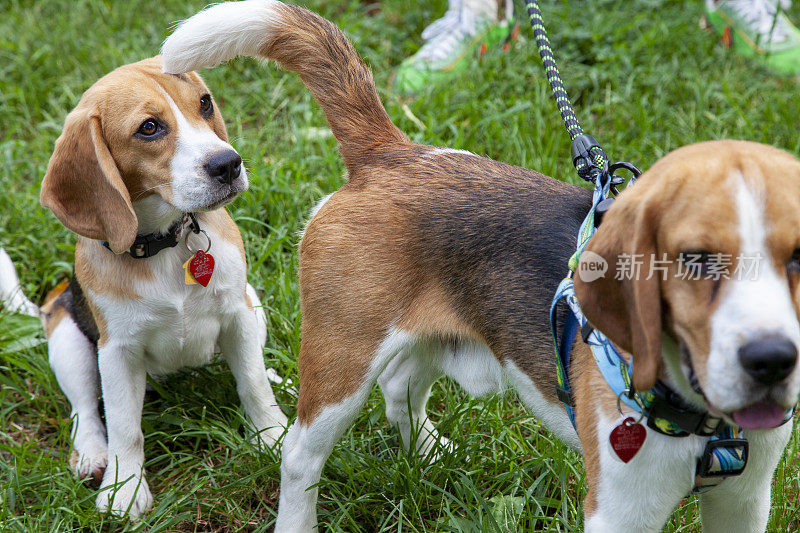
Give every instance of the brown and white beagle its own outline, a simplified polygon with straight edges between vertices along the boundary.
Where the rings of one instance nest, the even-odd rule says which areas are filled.
[[[407,447],[416,428],[418,452],[427,455],[439,438],[424,411],[433,382],[447,374],[471,394],[482,395],[514,387],[525,405],[562,440],[584,452],[589,488],[584,504],[587,532],[658,531],[694,484],[695,465],[709,438],[691,435],[678,439],[647,429],[646,442],[628,464],[612,457],[608,435],[632,410],[618,404],[583,342],[576,342],[571,369],[579,428],[575,431],[555,391],[556,372],[549,321],[550,302],[567,269],[578,229],[591,204],[591,193],[531,171],[463,152],[413,143],[393,125],[377,97],[371,74],[342,33],[332,23],[304,9],[268,0],[218,4],[185,21],[163,45],[164,71],[176,73],[218,63],[240,54],[267,57],[298,73],[324,109],[348,169],[348,183],[316,206],[302,238],[299,263],[303,321],[299,369],[298,417],[283,442],[281,490],[276,532],[315,530],[317,485],[328,454],[357,414],[377,380],[384,394],[387,417],[398,426]],[[797,401],[800,379],[797,362],[800,264],[800,162],[785,152],[753,143],[724,141],[681,148],[661,160],[615,202],[588,248],[614,264],[605,278],[576,286],[588,318],[634,356],[634,380],[638,390],[647,390],[658,378],[667,383],[688,403],[744,427],[751,448],[747,470],[700,496],[704,525],[711,531],[764,531],[769,511],[770,480],[791,431],[782,414]],[[760,255],[765,259],[757,280],[679,280],[674,269],[686,252]],[[650,254],[672,260],[665,280],[616,280],[614,261],[624,253]]]
[[[196,73],[163,74],[159,57],[120,67],[93,84],[67,118],[42,183],[41,200],[66,227],[77,233],[74,279],[51,292],[40,310],[48,340],[49,362],[71,405],[73,421],[73,466],[80,477],[90,476],[100,484],[97,507],[136,517],[151,507],[152,497],[145,478],[141,416],[147,374],[163,375],[184,367],[208,364],[219,349],[229,364],[247,417],[257,432],[258,444],[272,445],[284,433],[287,419],[279,409],[268,382],[262,351],[266,337],[266,320],[255,290],[247,283],[245,254],[240,232],[223,206],[249,187],[240,156],[227,141],[226,127],[207,87]],[[207,250],[216,261],[208,285],[188,284],[183,266],[197,249]],[[19,283],[5,252],[0,260],[5,298],[13,307],[37,315],[38,309],[13,288]],[[101,387],[106,425],[100,418],[97,395]]]

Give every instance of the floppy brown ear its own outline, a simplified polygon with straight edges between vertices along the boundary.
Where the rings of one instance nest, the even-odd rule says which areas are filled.
[[[619,198],[605,215],[602,223],[582,254],[578,273],[575,277],[575,292],[583,312],[591,324],[602,332],[615,344],[633,355],[633,383],[637,391],[647,391],[655,385],[662,359],[661,350],[662,316],[660,286],[661,272],[651,270],[656,253],[655,238],[656,222],[653,217],[657,214],[640,195],[636,198]],[[581,266],[596,257],[586,252],[593,252],[605,260],[609,267],[604,276],[592,281],[581,279]]]
[[[80,235],[93,239],[106,240],[113,252],[120,253],[130,248],[136,237],[138,221],[130,200],[130,196],[104,138],[99,116],[80,107],[68,115],[62,134],[57,140],[42,185],[40,199],[42,205],[52,210],[56,217],[69,229]]]

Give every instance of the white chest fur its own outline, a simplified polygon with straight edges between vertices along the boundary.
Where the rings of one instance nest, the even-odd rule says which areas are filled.
[[[182,242],[173,248],[164,250],[147,260],[154,276],[147,280],[131,280],[131,289],[140,297],[128,298],[87,292],[105,320],[109,343],[120,345],[134,353],[141,354],[148,372],[155,375],[170,373],[183,367],[204,365],[210,362],[216,349],[220,333],[229,326],[234,315],[245,308],[244,294],[246,285],[245,264],[237,246],[225,241],[210,229],[206,230],[213,244],[210,251],[215,261],[214,271],[208,286],[185,284],[183,264],[192,254]],[[205,244],[205,238],[191,235],[188,240],[193,250]]]

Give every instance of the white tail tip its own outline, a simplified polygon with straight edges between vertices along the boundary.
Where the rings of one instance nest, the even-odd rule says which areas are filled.
[[[235,2],[227,2],[213,5],[182,22],[175,31],[166,39],[161,48],[162,62],[162,70],[167,73],[179,74],[207,66],[213,66],[240,55],[257,56],[269,33],[279,18],[278,7],[284,4],[275,0],[246,0]]]
[[[34,317],[40,317],[39,308],[27,299],[22,291],[13,263],[11,259],[4,249],[0,248],[0,303],[7,309],[13,312],[22,313]]]

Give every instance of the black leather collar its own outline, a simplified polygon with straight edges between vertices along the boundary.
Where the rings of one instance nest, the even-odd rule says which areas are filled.
[[[713,416],[708,412],[699,410],[687,402],[675,391],[660,380],[658,380],[653,388],[649,391],[648,426],[661,433],[673,436],[684,436],[691,434],[702,436],[709,436],[716,433],[723,419]],[[670,423],[667,427],[659,423],[660,419]]]
[[[133,244],[127,252],[134,258],[140,259],[152,257],[167,248],[175,247],[178,243],[186,226],[194,233],[200,233],[200,228],[195,216],[193,213],[187,213],[184,217],[176,221],[164,233],[152,233],[144,235],[137,235]],[[108,241],[102,241],[102,245],[110,250]]]

